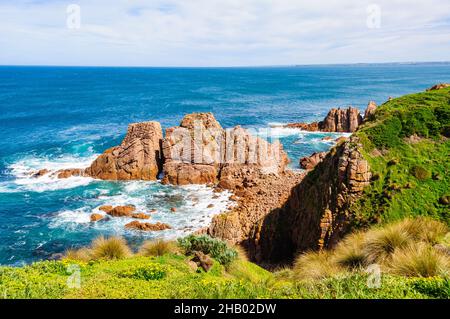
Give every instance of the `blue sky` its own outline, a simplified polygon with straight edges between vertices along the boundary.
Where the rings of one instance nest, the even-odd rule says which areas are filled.
[[[450,0],[371,0],[318,0],[314,1],[294,0],[165,0],[68,1],[56,0],[22,0],[10,1],[0,0],[0,65],[90,65],[137,66],[243,66],[377,62],[450,61]],[[80,28],[67,28],[69,15],[66,11],[69,4],[77,4],[80,9]]]

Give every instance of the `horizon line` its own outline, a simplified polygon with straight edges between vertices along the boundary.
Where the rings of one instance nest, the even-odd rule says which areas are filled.
[[[187,68],[236,68],[265,68],[288,67],[322,66],[338,66],[377,65],[401,65],[424,64],[450,64],[450,60],[446,61],[415,61],[393,62],[366,62],[344,63],[322,63],[300,64],[259,65],[250,65],[218,66],[168,66],[136,65],[137,66],[129,65],[62,65],[40,64],[0,64],[0,67],[52,67],[95,68]]]

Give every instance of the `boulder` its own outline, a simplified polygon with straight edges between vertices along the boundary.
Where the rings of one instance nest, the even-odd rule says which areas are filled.
[[[440,83],[436,85],[435,85],[428,89],[426,90],[429,91],[438,90],[443,89],[449,87],[450,87],[450,84],[448,83]]]
[[[317,153],[314,153],[310,156],[305,157],[301,158],[300,163],[300,167],[307,170],[311,170],[312,169],[319,163],[324,159],[327,154],[327,152],[321,152]]]
[[[63,169],[65,170],[60,170],[56,172],[58,178],[61,179],[69,178],[73,176],[84,176],[85,174],[83,169]]]
[[[168,229],[171,229],[170,225],[163,223],[158,222],[154,224],[150,223],[135,221],[133,221],[125,225],[125,228],[130,229],[144,231],[160,231]]]
[[[92,214],[90,217],[90,221],[92,222],[96,222],[103,219],[104,217],[103,215],[96,213]]]
[[[115,217],[131,217],[134,211],[135,211],[135,207],[132,205],[128,205],[124,206],[119,206],[115,207],[111,210],[106,213],[109,215]]]
[[[370,120],[374,115],[377,108],[377,106],[375,102],[374,101],[370,101],[365,111],[364,116],[364,120]]]
[[[207,255],[200,251],[196,251],[194,252],[194,256],[191,260],[194,262],[206,272],[208,272],[211,268],[213,265],[213,260]]]
[[[100,206],[98,209],[101,211],[106,212],[104,213],[109,213],[113,208],[113,206],[109,205],[102,205],[104,206]]]
[[[161,152],[162,130],[159,122],[144,122],[138,123],[130,124],[125,138],[120,145],[107,150],[102,154],[85,170],[85,174],[92,177],[105,180],[156,180],[161,168],[162,161],[161,158]]]
[[[130,216],[133,218],[138,219],[150,219],[150,216],[146,214],[142,213],[134,213]]]
[[[221,183],[228,184],[223,180],[234,179],[241,170],[252,168],[256,174],[277,174],[283,171],[288,161],[286,153],[282,150],[282,145],[278,142],[272,144],[260,138],[252,136],[248,131],[239,126],[226,130],[222,128],[211,113],[193,113],[185,116],[178,127],[173,127],[166,130],[166,136],[162,145],[165,162],[163,167],[164,177],[162,183],[167,184],[183,185],[192,184],[214,184]]]
[[[41,177],[49,173],[50,173],[50,171],[46,169],[42,169],[38,171],[32,174],[33,175],[31,176],[36,178]]]

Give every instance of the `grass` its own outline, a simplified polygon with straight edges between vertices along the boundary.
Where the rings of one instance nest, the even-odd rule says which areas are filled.
[[[133,254],[132,253],[126,242],[123,238],[119,237],[112,237],[106,238],[102,236],[93,241],[90,247],[83,248],[76,250],[70,250],[66,252],[66,258],[73,260],[85,261],[104,259],[108,260],[121,259],[129,257]]]
[[[171,241],[159,240],[156,240],[152,241],[148,241],[144,242],[139,251],[139,255],[146,256],[146,257],[157,256],[162,256],[166,254],[170,253],[174,254],[180,252],[180,248],[177,246],[176,242]]]
[[[305,253],[298,257],[294,265],[293,271],[294,273],[294,278],[299,280],[308,279],[320,279],[332,277],[341,271],[338,264],[333,261],[330,254],[324,250],[320,252],[309,252]]]

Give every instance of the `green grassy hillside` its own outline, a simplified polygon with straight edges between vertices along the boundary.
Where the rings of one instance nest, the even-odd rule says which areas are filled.
[[[450,225],[450,92],[450,88],[404,96],[387,102],[378,108],[374,117],[355,134],[362,140],[364,147],[364,156],[369,162],[374,176],[372,185],[366,191],[365,195],[354,208],[356,212],[358,225],[365,225],[376,222],[386,222],[412,216],[428,216],[443,221]]]

